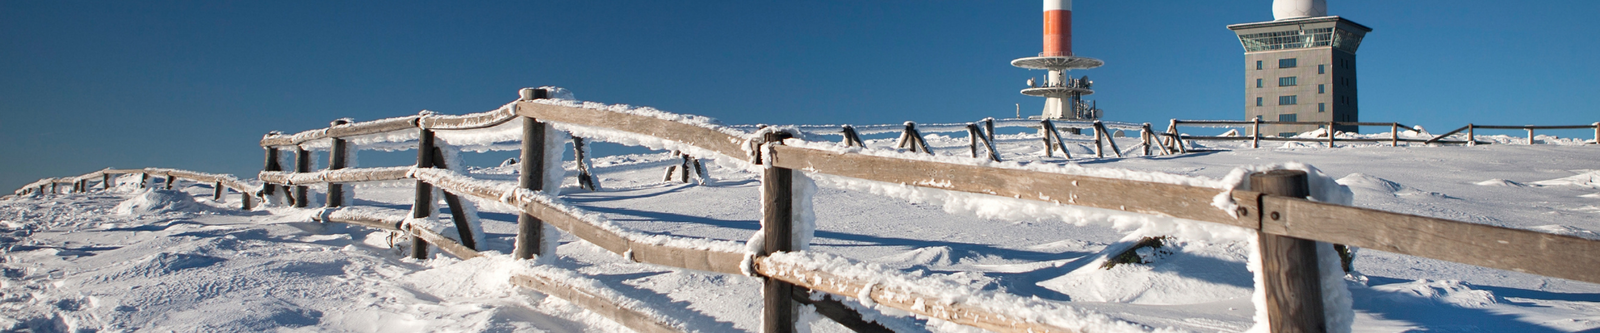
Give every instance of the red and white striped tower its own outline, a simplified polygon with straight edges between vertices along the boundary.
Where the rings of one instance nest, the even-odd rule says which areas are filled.
[[[1043,51],[1039,56],[1072,56],[1072,19],[1071,0],[1044,0],[1043,13]]]
[[[1049,71],[1041,85],[1030,78],[1028,88],[1022,90],[1023,95],[1046,97],[1046,105],[1040,118],[1045,119],[1072,120],[1094,120],[1100,118],[1101,113],[1099,109],[1083,102],[1080,97],[1093,94],[1093,90],[1089,89],[1093,83],[1085,78],[1072,78],[1064,74],[1067,70],[1096,68],[1105,64],[1101,60],[1074,56],[1072,49],[1072,0],[1043,0],[1043,47],[1038,56],[1016,59],[1011,62],[1013,66],[1030,69],[1040,69]]]

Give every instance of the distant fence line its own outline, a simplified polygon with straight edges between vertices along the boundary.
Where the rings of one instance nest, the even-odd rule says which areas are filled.
[[[841,303],[809,300],[809,291],[849,297],[868,297],[881,305],[947,321],[1002,332],[1071,332],[1075,330],[1018,316],[964,300],[933,307],[907,300],[936,300],[940,297],[795,267],[788,261],[770,261],[769,255],[796,251],[791,238],[794,170],[951,191],[1188,219],[1251,229],[1260,232],[1270,327],[1280,329],[1322,330],[1320,282],[1293,277],[1318,276],[1315,257],[1307,258],[1305,242],[1320,241],[1600,284],[1599,240],[1306,201],[1304,174],[1273,172],[1251,176],[1257,191],[1233,190],[1227,194],[1239,207],[1230,213],[1211,206],[1219,189],[1018,169],[1010,167],[942,162],[901,155],[861,154],[794,139],[787,132],[768,130],[746,131],[675,114],[622,110],[603,105],[550,100],[547,89],[523,89],[522,98],[495,111],[458,116],[422,115],[349,123],[288,135],[269,135],[260,140],[267,153],[260,190],[249,192],[264,198],[284,190],[299,208],[306,206],[306,184],[328,184],[328,202],[317,219],[413,233],[413,257],[427,258],[429,243],[462,259],[478,256],[468,223],[453,215],[459,235],[442,235],[411,223],[434,213],[432,188],[440,188],[453,209],[456,194],[507,204],[520,210],[514,258],[525,259],[542,254],[542,226],[546,223],[632,261],[727,274],[763,275],[763,329],[767,332],[793,332],[795,302],[812,303],[820,313],[857,331],[885,330]],[[677,237],[643,236],[542,193],[550,146],[546,133],[554,124],[619,132],[658,139],[694,155],[716,154],[762,166],[762,250],[745,254],[742,245],[731,242],[679,241]],[[489,128],[514,121],[521,122],[521,168],[517,184],[479,180],[448,170],[432,132]],[[346,138],[398,131],[417,131],[418,163],[407,167],[345,168]],[[338,198],[342,183],[416,179],[417,198],[410,213],[346,207]],[[561,297],[640,331],[675,331],[681,328],[551,281],[518,276],[513,283]],[[1070,123],[1094,131],[1097,152],[1104,141],[1120,156],[1108,128],[1139,129],[1145,154],[1185,152],[1181,140],[1198,138],[1177,134],[1177,125],[1300,124],[1295,122],[1172,121],[1167,133],[1152,132],[1148,124]],[[987,121],[983,125],[923,126],[922,131],[968,131],[974,157],[995,160],[993,127],[1025,123]],[[884,133],[903,131],[896,147],[918,153],[929,150],[914,123],[890,130],[865,125],[866,131],[839,125],[846,146],[860,145],[859,132]],[[331,140],[328,169],[312,172],[306,150],[300,146],[314,140]],[[1038,121],[1047,153],[1064,143],[1054,126],[1061,122]],[[278,155],[282,148],[293,148],[297,157],[293,171],[285,171]],[[1400,123],[1312,123],[1336,125],[1389,126],[1397,133]],[[1255,130],[1249,140],[1263,140]]]

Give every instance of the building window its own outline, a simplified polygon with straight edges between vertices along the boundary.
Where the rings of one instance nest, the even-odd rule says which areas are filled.
[[[1324,112],[1326,111],[1326,107],[1325,103],[1318,103],[1318,112]]]
[[[1279,117],[1279,121],[1288,122],[1293,122],[1297,121],[1297,115],[1295,114],[1280,114]]]
[[[1319,64],[1318,67],[1318,74],[1325,74],[1325,65],[1323,64]]]
[[[1280,96],[1279,105],[1297,105],[1297,95],[1290,95],[1288,96]]]
[[[1258,78],[1255,82],[1256,88],[1263,88],[1263,79]]]
[[[1263,62],[1259,60],[1255,62],[1256,68],[1256,70],[1260,70],[1263,69]]]
[[[1280,77],[1279,82],[1279,86],[1297,86],[1297,77]]]
[[[1323,84],[1318,84],[1318,93],[1320,94],[1324,94],[1325,92],[1325,85]]]
[[[1279,59],[1279,68],[1293,68],[1297,67],[1297,58],[1289,58],[1285,59]]]
[[[1255,105],[1259,107],[1259,106],[1263,106],[1263,98],[1261,97],[1257,97],[1255,101]]]

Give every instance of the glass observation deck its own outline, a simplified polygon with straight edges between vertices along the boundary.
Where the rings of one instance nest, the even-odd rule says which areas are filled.
[[[1352,54],[1356,52],[1365,34],[1372,29],[1335,16],[1321,17],[1232,25],[1228,27],[1238,33],[1238,38],[1246,52],[1254,52],[1329,47]]]

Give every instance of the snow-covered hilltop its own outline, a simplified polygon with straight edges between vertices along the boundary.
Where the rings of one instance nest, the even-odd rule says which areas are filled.
[[[467,261],[436,253],[430,260],[404,259],[408,243],[402,235],[362,227],[311,222],[318,211],[277,206],[242,212],[234,196],[213,203],[211,184],[180,182],[175,190],[137,187],[137,174],[119,178],[111,190],[0,199],[0,272],[0,328],[40,331],[125,330],[227,331],[519,331],[606,332],[624,330],[623,326],[557,298],[513,287],[508,277],[534,269],[610,291],[605,296],[640,304],[692,332],[757,331],[760,323],[760,279],[635,263],[568,235],[540,267],[495,254]],[[1255,326],[1254,283],[1247,267],[1255,247],[1236,231],[1163,229],[1161,223],[1122,223],[1102,211],[1061,205],[1048,211],[1022,211],[1003,200],[971,200],[874,188],[846,179],[816,177],[814,253],[856,262],[835,267],[837,273],[868,266],[899,272],[883,281],[934,281],[948,288],[927,292],[1000,293],[1018,295],[1018,309],[1069,309],[1108,331],[1243,331]],[[1037,134],[1012,132],[995,136],[1003,160],[1036,166],[1070,163],[1093,169],[1121,169],[1186,179],[1221,179],[1238,167],[1296,162],[1312,165],[1351,190],[1356,206],[1600,240],[1600,149],[1549,137],[1547,145],[1520,145],[1513,137],[1476,147],[1387,147],[1387,143],[1329,149],[1296,142],[1249,150],[1248,144],[1210,144],[1225,150],[1184,155],[1095,159],[1083,140],[1069,141],[1075,159],[1045,158]],[[1393,254],[1362,249],[1346,282],[1356,332],[1443,331],[1584,331],[1600,329],[1600,285]],[[711,179],[703,185],[661,181],[663,169],[681,162],[675,155],[661,154],[594,156],[592,168],[603,186],[597,193],[578,189],[570,170],[561,197],[568,204],[603,215],[618,226],[640,233],[743,242],[759,228],[759,175],[739,166],[706,163]],[[975,330],[849,298],[844,302],[894,331],[961,332]],[[480,249],[509,254],[515,235],[516,212],[509,207],[482,202],[478,209],[485,233]],[[412,181],[354,184],[355,205],[405,210],[412,204]],[[938,155],[967,157],[968,138],[935,133],[924,137]],[[1135,250],[1134,263],[1107,265],[1108,260],[1146,237],[1161,237],[1160,246]],[[509,182],[514,165],[466,169],[473,178]],[[802,320],[814,332],[848,331],[827,319],[809,315]],[[894,138],[867,138],[869,147],[892,147]],[[1136,138],[1119,138],[1121,148],[1135,147]]]

